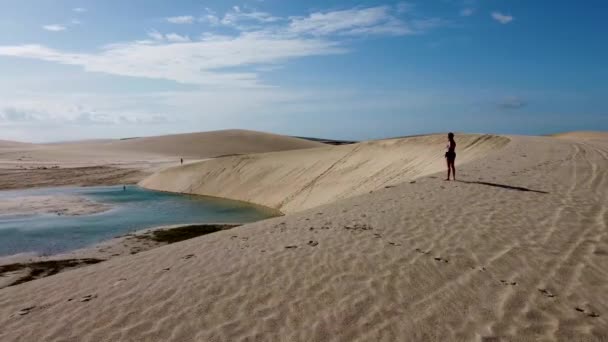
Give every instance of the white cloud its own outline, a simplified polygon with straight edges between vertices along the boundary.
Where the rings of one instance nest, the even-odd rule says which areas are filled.
[[[166,40],[170,42],[189,42],[190,40],[191,39],[187,36],[183,36],[175,33],[170,33],[165,35]]]
[[[507,24],[514,20],[514,17],[510,15],[506,15],[499,12],[492,12],[491,15],[492,18],[502,24]]]
[[[282,18],[273,16],[269,13],[258,11],[245,11],[241,9],[237,6],[234,6],[232,11],[225,14],[221,21],[222,24],[227,25],[236,25],[240,22],[245,22],[249,21],[261,23],[270,23],[277,22],[282,20]]]
[[[234,28],[241,31],[249,31],[262,29],[264,25],[273,24],[287,20],[284,18],[274,16],[269,13],[255,10],[249,10],[241,8],[238,6],[233,6],[233,8],[222,16],[219,15],[213,10],[206,8],[207,13],[198,18],[199,21],[214,26],[219,26],[221,25]]]
[[[464,17],[470,16],[474,14],[474,9],[472,8],[465,8],[461,10],[460,13],[461,16],[466,16]]]
[[[246,87],[259,86],[258,75],[253,72],[224,72],[219,70],[232,67],[273,64],[291,59],[309,56],[334,54],[347,52],[339,44],[325,40],[300,38],[272,37],[261,34],[245,34],[235,37],[218,36],[211,39],[195,42],[183,42],[177,43],[160,41],[167,38],[154,30],[148,34],[157,39],[156,43],[148,42],[136,42],[109,45],[97,53],[73,53],[55,50],[39,45],[0,46],[0,55],[35,59],[64,64],[82,66],[86,71],[136,77],[164,79],[185,83],[220,86],[233,86]]]
[[[82,13],[87,11],[87,9],[80,7],[75,8],[71,9],[75,12]]]
[[[147,33],[147,35],[150,37],[155,40],[161,41],[164,40],[164,35],[155,30],[152,30]]]
[[[167,21],[171,23],[178,24],[190,24],[194,22],[194,18],[195,17],[187,15],[189,16],[180,16],[170,17],[166,18]]]
[[[42,26],[43,29],[49,31],[56,32],[63,31],[67,29],[65,26],[56,24],[49,24],[51,25],[46,25]]]
[[[0,56],[27,58],[68,65],[80,66],[86,71],[133,77],[171,80],[179,83],[228,87],[264,87],[259,75],[268,66],[275,68],[286,61],[298,58],[347,53],[340,37],[346,35],[404,35],[421,33],[442,25],[444,21],[436,18],[404,20],[398,13],[410,11],[406,3],[394,6],[383,6],[314,13],[304,17],[279,18],[264,12],[246,9],[236,6],[221,18],[212,11],[207,9],[207,15],[198,20],[204,20],[213,25],[229,25],[238,31],[229,35],[203,32],[198,40],[192,40],[189,36],[176,33],[163,33],[156,30],[147,31],[148,39],[107,45],[89,53],[60,50],[37,44],[6,46],[0,46]],[[189,16],[179,17],[178,23],[195,19]],[[246,71],[234,71],[237,67]]]
[[[217,16],[214,14],[209,14],[209,13],[200,17],[199,20],[200,22],[204,22],[209,24],[213,26],[219,25],[221,23],[221,19]]]
[[[297,34],[308,34],[317,36],[336,35],[358,35],[373,34],[396,35],[406,35],[419,33],[438,26],[444,22],[437,18],[423,19],[417,19],[406,21],[396,15],[410,11],[410,6],[405,3],[401,3],[395,8],[388,6],[381,6],[365,8],[358,8],[325,12],[315,12],[306,17],[292,17],[289,27],[289,32]]]
[[[109,96],[90,95],[50,96],[34,94],[29,94],[27,98],[13,98],[9,100],[0,98],[0,125],[62,124],[95,125],[146,124],[155,124],[175,121],[166,116],[155,112],[132,108],[123,96]]]

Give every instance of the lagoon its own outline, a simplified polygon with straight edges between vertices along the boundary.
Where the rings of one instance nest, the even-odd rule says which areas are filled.
[[[5,256],[23,253],[35,253],[39,255],[52,255],[85,247],[131,232],[151,227],[178,224],[209,223],[244,223],[258,221],[274,215],[268,210],[241,202],[208,197],[183,195],[148,190],[135,186],[127,186],[125,190],[121,186],[84,187],[72,187],[33,189],[14,191],[0,191],[0,199],[39,196],[77,196],[86,200],[110,206],[108,211],[89,215],[69,216],[54,214],[0,215],[0,256]]]

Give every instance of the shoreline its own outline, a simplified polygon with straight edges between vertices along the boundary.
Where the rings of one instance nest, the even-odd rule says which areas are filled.
[[[131,184],[151,192],[152,191],[164,193],[169,194],[185,196],[192,196],[202,198],[206,198],[218,201],[227,201],[240,203],[249,207],[252,207],[261,212],[269,215],[268,219],[269,218],[281,217],[287,214],[278,209],[266,206],[262,204],[236,199],[225,197],[215,196],[211,195],[201,194],[182,192],[176,192],[165,190],[159,190],[152,188],[147,187],[138,183],[135,184]]]
[[[150,227],[114,237],[86,247],[63,253],[46,256],[42,256],[35,253],[22,253],[4,256],[0,256],[0,289],[26,282],[16,282],[35,273],[37,268],[52,266],[55,272],[48,274],[41,272],[41,276],[37,276],[26,281],[33,280],[97,263],[104,262],[117,258],[146,252],[167,245],[224,230],[235,228],[244,224],[242,223],[196,223],[192,224],[180,224]]]

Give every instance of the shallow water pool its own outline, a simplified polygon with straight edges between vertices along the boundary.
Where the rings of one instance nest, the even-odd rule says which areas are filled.
[[[126,233],[150,227],[175,224],[206,223],[246,223],[268,218],[272,214],[257,207],[240,202],[206,197],[181,195],[148,190],[135,186],[127,186],[123,192],[123,186],[108,186],[104,187],[31,189],[18,191],[0,191],[0,198],[11,197],[67,195],[81,196],[92,201],[111,205],[112,209],[101,213],[81,216],[59,216],[55,214],[41,214],[21,216],[0,215],[0,257],[22,253],[36,253],[42,255],[50,255],[82,248]]]

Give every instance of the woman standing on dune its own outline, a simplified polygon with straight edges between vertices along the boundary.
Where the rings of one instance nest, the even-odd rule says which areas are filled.
[[[449,144],[446,146],[447,152],[445,153],[445,157],[447,161],[447,165],[448,169],[447,172],[447,177],[446,181],[450,181],[450,171],[452,171],[453,176],[453,180],[456,180],[455,171],[456,173],[455,166],[456,153],[455,151],[456,147],[456,143],[454,139],[454,134],[450,132],[448,135]]]

